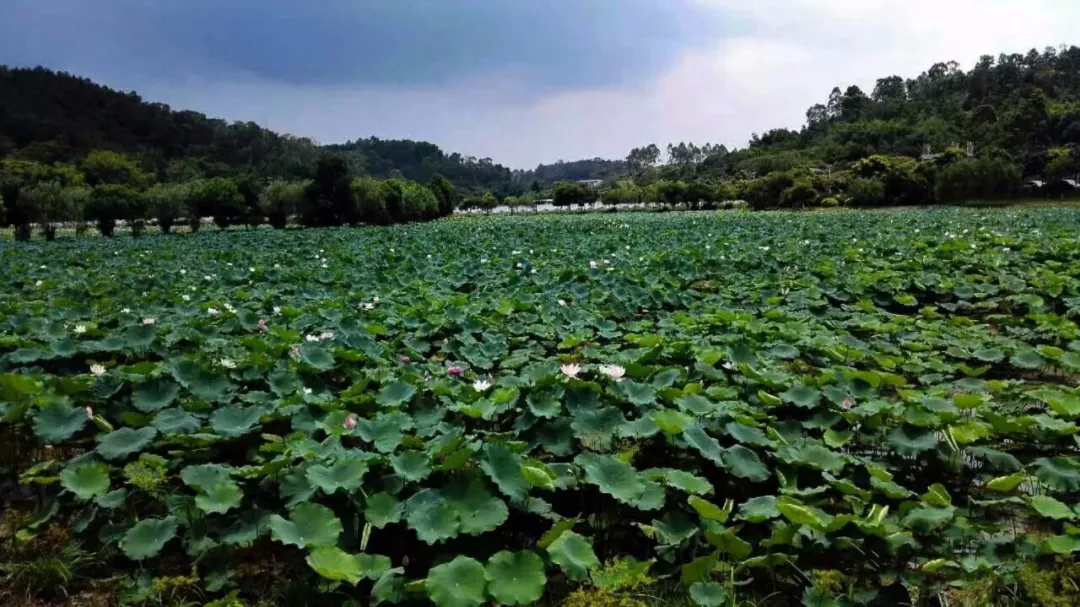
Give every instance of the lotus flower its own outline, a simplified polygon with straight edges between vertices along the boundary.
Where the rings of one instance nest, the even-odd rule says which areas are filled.
[[[183,301],[188,302],[191,300],[190,296],[186,294],[183,294],[181,297]]]
[[[235,311],[235,307],[228,303],[225,303],[224,306],[226,310],[232,313],[236,312]]]
[[[457,377],[462,376],[463,372],[463,368],[457,365],[453,365],[447,368],[447,372],[450,376]]]
[[[325,331],[319,335],[319,339],[322,340],[329,340],[333,339],[335,334],[333,332],[329,331]]]
[[[144,325],[154,325],[156,321],[154,320],[156,319],[149,317],[145,317],[147,318],[143,318],[142,323]]]
[[[404,355],[400,355],[399,358],[399,362],[403,364],[406,364],[410,362],[410,358],[409,357]]]
[[[234,369],[236,366],[235,362],[228,358],[224,358],[220,360],[221,366],[227,369]]]
[[[78,335],[84,334],[86,331],[86,327],[82,324],[78,324],[74,327],[73,332]]]
[[[346,430],[352,430],[356,428],[357,422],[357,417],[352,414],[348,414],[344,420],[343,425]]]
[[[281,313],[281,308],[278,306],[274,306],[272,310],[273,314],[275,314],[276,315]]]
[[[106,371],[105,367],[100,364],[92,364],[90,367],[90,371],[94,376],[99,376],[103,375]]]
[[[320,336],[314,334],[310,334],[305,337],[307,342],[316,342],[320,341]]]
[[[597,268],[597,264],[594,260],[590,260],[589,263],[590,270],[591,269],[595,269]]]
[[[264,319],[259,319],[258,324],[260,330],[263,331],[268,331],[268,328]]]
[[[85,407],[85,412],[87,419],[93,420],[94,414],[92,407],[88,406]]]
[[[131,312],[130,308],[125,307],[120,311],[124,314],[127,314]]]
[[[290,350],[290,356],[295,359],[299,359],[300,357],[300,350],[299,346],[293,346]]]
[[[854,400],[849,396],[844,399],[841,405],[841,407],[845,409],[849,409],[853,408],[856,404]]]
[[[580,373],[581,369],[580,365],[572,363],[570,364],[565,364],[561,365],[561,371],[566,377],[571,378],[577,378],[578,374]]]
[[[562,307],[566,307],[568,305],[566,301],[562,299],[558,299],[557,301],[558,305]]]
[[[209,308],[207,311],[208,315],[213,316],[218,316],[220,313],[217,309],[213,308]]]
[[[624,367],[613,364],[600,366],[600,372],[603,374],[616,381],[620,381],[624,377],[626,372]]]
[[[477,380],[472,384],[472,388],[476,391],[482,393],[489,389],[491,386],[491,382],[484,380]]]
[[[312,390],[312,389],[308,387],[304,387],[301,392],[305,395],[311,395],[313,391]]]
[[[728,361],[728,362],[723,363],[722,368],[729,371],[734,371],[738,368],[737,367],[733,362]]]

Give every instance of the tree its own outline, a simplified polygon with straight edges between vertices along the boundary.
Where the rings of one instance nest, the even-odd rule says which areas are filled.
[[[553,193],[553,204],[558,207],[568,207],[576,204],[583,205],[586,198],[585,188],[582,184],[565,182],[561,182],[555,185]]]
[[[302,212],[302,222],[308,226],[336,226],[355,222],[356,204],[352,186],[352,174],[347,162],[343,156],[332,155],[320,158],[316,165],[314,178],[305,190],[304,205]]]
[[[437,174],[433,176],[428,184],[429,189],[433,192],[438,202],[438,215],[444,217],[448,216],[453,213],[456,202],[456,192],[454,186],[450,181],[440,174]]]
[[[142,171],[135,161],[123,154],[111,151],[97,150],[88,154],[81,164],[81,169],[85,176],[87,185],[94,186],[105,184],[123,185],[136,188],[140,187],[148,181],[148,175]]]
[[[820,196],[810,179],[802,178],[797,180],[789,187],[782,191],[780,198],[780,202],[781,206],[791,208],[802,208],[816,204]]]
[[[388,190],[383,188],[382,182],[368,177],[353,179],[352,187],[357,205],[357,221],[372,225],[385,225],[390,223],[391,219],[386,205],[385,196]]]
[[[57,182],[51,181],[38,184],[22,190],[19,196],[21,205],[31,220],[37,223],[47,241],[56,239],[57,223],[68,218],[64,206],[63,187]]]
[[[129,217],[132,209],[137,208],[139,194],[128,186],[115,184],[103,184],[94,188],[90,195],[87,208],[87,216],[95,221],[99,231],[103,236],[110,237],[114,235],[117,220]]]
[[[278,180],[267,185],[259,195],[259,209],[268,219],[269,224],[277,229],[285,228],[290,217],[298,213],[302,206],[308,182],[300,181],[293,182]]]
[[[244,212],[244,199],[233,179],[219,177],[200,181],[192,183],[191,198],[192,207],[198,212],[199,216],[211,215],[216,225],[221,229],[225,229],[241,220]]]
[[[879,180],[871,178],[858,178],[851,181],[848,185],[846,193],[853,205],[864,206],[875,206],[884,204],[886,200],[884,184]]]
[[[433,192],[425,186],[413,181],[405,181],[402,186],[403,213],[398,221],[405,222],[416,221],[435,218],[439,211],[439,203]]]
[[[180,184],[158,184],[148,189],[144,194],[149,214],[156,218],[157,225],[163,234],[170,234],[174,225],[183,218],[189,216],[190,212],[189,208],[192,196],[192,189],[190,184],[182,183]]]
[[[67,186],[60,192],[63,200],[62,205],[67,215],[67,220],[71,221],[75,223],[76,235],[82,236],[87,231],[86,214],[86,209],[91,193],[91,189],[84,186]]]

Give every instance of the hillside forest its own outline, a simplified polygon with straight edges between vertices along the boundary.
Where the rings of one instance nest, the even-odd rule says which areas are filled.
[[[514,171],[489,159],[445,152],[433,143],[370,138],[329,145],[274,132],[250,122],[230,122],[145,101],[135,94],[116,91],[79,77],[42,68],[0,68],[0,195],[3,199],[3,222],[27,239],[34,224],[50,239],[62,221],[83,229],[91,222],[110,235],[118,221],[128,221],[136,234],[151,220],[165,231],[182,222],[198,230],[197,218],[211,216],[219,226],[270,223],[281,228],[295,216],[302,225],[381,224],[424,220],[446,215],[458,207],[527,206],[549,198],[557,205],[581,205],[600,199],[611,205],[647,202],[705,208],[718,201],[741,199],[758,209],[824,206],[918,205],[1011,197],[1020,193],[1026,183],[1053,197],[1075,189],[1080,163],[1080,48],[1071,46],[1019,54],[985,55],[967,72],[953,62],[936,64],[915,78],[883,76],[868,93],[856,86],[834,88],[825,101],[809,108],[800,131],[781,128],[755,135],[741,150],[708,143],[647,144],[630,151],[625,159],[588,159]],[[601,180],[601,187],[583,185],[582,180]]]

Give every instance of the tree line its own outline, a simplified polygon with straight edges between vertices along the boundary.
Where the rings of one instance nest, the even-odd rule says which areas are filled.
[[[266,223],[281,230],[294,220],[301,226],[382,225],[430,220],[452,214],[458,195],[452,183],[437,173],[425,185],[395,174],[386,179],[355,175],[345,157],[330,155],[318,159],[309,180],[265,180],[212,177],[176,182],[158,182],[131,158],[116,152],[94,151],[76,165],[42,163],[14,158],[0,159],[0,221],[14,228],[16,239],[30,240],[35,225],[46,240],[55,240],[60,224],[72,224],[78,234],[87,231],[92,223],[103,236],[113,236],[120,221],[128,224],[134,237],[142,235],[151,221],[166,235],[179,225],[186,225],[192,233],[201,229],[203,217],[210,217],[221,230],[234,225],[256,226]]]

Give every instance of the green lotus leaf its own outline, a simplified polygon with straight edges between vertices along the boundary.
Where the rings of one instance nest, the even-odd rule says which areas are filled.
[[[775,496],[768,495],[755,497],[748,500],[741,505],[739,514],[737,518],[748,521],[752,523],[758,523],[781,516]]]
[[[570,580],[579,581],[587,578],[591,570],[599,565],[599,561],[588,539],[572,531],[566,530],[547,546],[547,551],[552,562],[559,566]]]
[[[726,467],[724,460],[725,451],[716,440],[708,435],[700,426],[695,425],[688,428],[683,434],[683,439],[704,456],[718,465]]]
[[[648,469],[642,473],[651,480],[661,480],[667,485],[688,493],[702,495],[709,494],[713,492],[712,484],[706,479],[682,470],[667,468]]]
[[[320,371],[326,371],[334,367],[335,361],[328,349],[315,343],[304,343],[300,348],[300,358],[303,362]]]
[[[682,433],[693,421],[689,416],[681,412],[670,409],[663,409],[652,412],[648,417],[663,433],[675,435]]]
[[[538,488],[549,491],[554,491],[556,488],[555,482],[557,479],[556,475],[550,469],[545,466],[531,465],[524,462],[521,466],[521,472],[529,486]]]
[[[761,429],[736,422],[730,422],[724,427],[728,434],[741,443],[758,446],[771,446],[773,443]]]
[[[157,430],[151,427],[136,429],[126,427],[98,436],[96,452],[106,459],[111,460],[121,459],[129,455],[140,451],[152,442],[157,435]]]
[[[697,394],[690,394],[679,397],[675,400],[675,404],[681,409],[699,416],[705,416],[717,412],[719,409],[718,405],[714,403],[704,396]]]
[[[372,600],[372,605],[379,605],[383,603],[397,604],[405,600],[406,595],[405,590],[405,582],[402,576],[404,569],[400,567],[390,569],[381,576],[373,585],[371,594]]]
[[[727,591],[722,585],[714,582],[696,582],[690,586],[690,595],[695,604],[704,607],[719,607],[726,604],[729,600]]]
[[[132,403],[135,408],[146,413],[152,413],[167,407],[174,402],[180,392],[180,386],[174,382],[165,378],[159,378],[150,380],[139,385],[132,393]]]
[[[396,473],[404,479],[411,482],[420,481],[427,477],[431,472],[430,461],[427,456],[418,451],[406,451],[399,455],[391,458],[392,465]]]
[[[480,467],[495,483],[502,492],[514,500],[523,501],[527,496],[529,485],[521,471],[522,459],[502,445],[486,445],[479,463]]]
[[[252,406],[246,407],[234,405],[230,405],[214,411],[210,417],[210,426],[218,435],[228,438],[235,438],[251,432],[255,427],[264,413],[264,409],[259,406]]]
[[[34,418],[34,431],[37,437],[47,443],[57,443],[67,440],[84,427],[89,419],[84,408],[70,408],[56,404],[52,404],[38,411]]]
[[[798,383],[780,395],[781,399],[786,402],[794,404],[800,407],[809,409],[817,406],[821,397],[821,392],[815,389],[806,386],[800,383]]]
[[[502,605],[520,605],[531,604],[542,596],[547,581],[542,560],[538,555],[530,551],[511,552],[502,550],[491,557],[485,569],[488,592]]]
[[[987,488],[994,491],[1005,493],[1010,493],[1016,490],[1017,487],[1029,478],[1026,474],[1020,473],[1015,473],[1010,475],[994,478],[987,482]]]
[[[1000,349],[994,348],[990,348],[988,349],[984,349],[978,350],[972,353],[973,357],[983,362],[996,363],[1004,360],[1005,355]]]
[[[647,384],[643,384],[630,380],[626,380],[619,383],[622,392],[631,403],[638,406],[645,406],[654,404],[656,401],[656,392],[653,387]]]
[[[531,413],[537,417],[546,418],[553,418],[558,416],[562,410],[562,404],[558,398],[553,394],[546,392],[532,393],[525,399]]]
[[[704,519],[724,522],[729,518],[729,512],[704,499],[692,495],[688,500],[689,505]]]
[[[416,392],[416,388],[410,384],[399,381],[395,381],[385,386],[377,395],[376,402],[383,407],[398,407],[410,401]]]
[[[222,514],[239,506],[243,498],[243,493],[235,483],[225,482],[212,486],[203,493],[196,496],[195,501],[196,506],[204,512]]]
[[[581,409],[575,412],[571,425],[575,435],[582,443],[605,449],[610,448],[617,432],[628,422],[620,409],[613,407],[604,407],[595,409]]]
[[[929,533],[939,529],[949,523],[954,518],[956,508],[950,506],[945,508],[929,507],[920,507],[910,510],[901,522],[906,527],[916,532],[925,533]]]
[[[832,521],[833,517],[816,508],[787,499],[776,500],[776,508],[782,516],[791,522],[797,525],[806,525],[823,531]]]
[[[805,444],[798,447],[788,446],[779,450],[778,455],[783,461],[794,464],[801,464],[810,466],[814,468],[836,474],[842,471],[847,462],[844,457],[820,445],[812,444]]]
[[[125,504],[128,493],[127,489],[118,489],[96,497],[94,500],[95,505],[107,510],[113,510]]]
[[[69,467],[62,471],[60,475],[60,482],[65,489],[74,493],[80,501],[85,501],[108,493],[110,486],[109,474],[105,467],[98,463],[88,462]]]
[[[1072,458],[1056,457],[1054,458],[1040,458],[1034,461],[1036,468],[1036,475],[1039,480],[1055,491],[1075,491],[1080,489],[1080,468]]]
[[[288,520],[276,514],[269,517],[268,522],[274,540],[301,548],[325,546],[336,546],[343,529],[341,522],[332,510],[319,504],[311,503],[304,503],[298,505],[290,511]]]
[[[1048,552],[1060,554],[1069,554],[1080,551],[1080,536],[1074,535],[1057,535],[1046,538],[1043,545]]]
[[[1009,360],[1013,365],[1023,369],[1032,370],[1043,367],[1046,363],[1042,356],[1036,351],[1032,349],[1025,349],[1014,354]]]
[[[220,484],[231,482],[231,468],[216,464],[187,465],[181,472],[181,478],[185,484],[198,490],[205,490]]]
[[[202,368],[195,362],[187,359],[177,359],[169,363],[168,367],[176,380],[198,398],[211,402],[222,400],[233,387],[225,376]]]
[[[144,519],[133,526],[120,541],[120,548],[129,559],[136,560],[143,560],[156,556],[163,548],[168,541],[175,537],[180,522],[176,517],[170,516],[163,519]]]
[[[597,486],[601,492],[611,495],[623,503],[634,505],[641,497],[645,490],[645,485],[637,471],[629,464],[612,456],[587,453],[576,456],[574,462],[584,470],[587,481]]]
[[[1078,517],[1067,505],[1056,499],[1050,496],[1042,495],[1037,495],[1028,498],[1028,502],[1031,507],[1043,517],[1050,518],[1057,520],[1070,520]]]
[[[313,465],[308,468],[306,474],[307,479],[312,486],[317,488],[329,495],[341,490],[348,492],[355,491],[360,487],[364,474],[368,471],[369,465],[367,460],[359,457],[347,457],[339,460],[330,466],[322,465]]]
[[[453,509],[459,523],[458,528],[463,533],[474,535],[494,530],[505,522],[509,513],[506,504],[500,499],[492,494],[485,483],[477,478],[469,478],[466,483],[460,481],[451,485],[441,492],[442,497]]]
[[[887,436],[887,442],[899,455],[912,456],[933,449],[938,445],[938,439],[935,434],[922,429],[910,427],[895,427]]]
[[[335,581],[344,581],[356,586],[363,579],[377,580],[390,569],[391,563],[389,558],[381,555],[350,554],[334,546],[320,546],[314,548],[309,554],[306,561],[311,568],[323,578]]]
[[[364,513],[366,521],[376,528],[382,528],[389,524],[399,522],[404,511],[404,505],[399,502],[393,495],[384,492],[373,495],[366,500],[365,504]]]
[[[706,555],[696,558],[681,567],[681,580],[684,585],[691,585],[704,580],[708,580],[719,561],[720,551],[714,551]]]
[[[414,424],[409,417],[403,413],[397,411],[387,414],[381,414],[372,420],[361,418],[357,420],[356,432],[366,441],[373,443],[376,449],[383,453],[392,453],[401,443],[404,437],[404,431],[411,428]]]
[[[485,602],[486,574],[484,566],[474,559],[459,555],[449,562],[431,568],[424,582],[424,586],[431,600],[439,607],[477,607]]]
[[[172,434],[187,434],[193,432],[199,428],[200,424],[199,420],[189,413],[179,408],[171,408],[162,410],[155,415],[152,424],[158,431],[165,435]]]
[[[723,455],[724,465],[736,476],[756,482],[763,482],[771,476],[767,467],[763,464],[754,451],[740,445],[736,445],[726,450]]]
[[[405,516],[408,526],[415,531],[421,540],[429,544],[435,544],[458,535],[461,525],[457,509],[441,497],[440,492],[430,489],[425,489],[413,495],[405,504]]]

